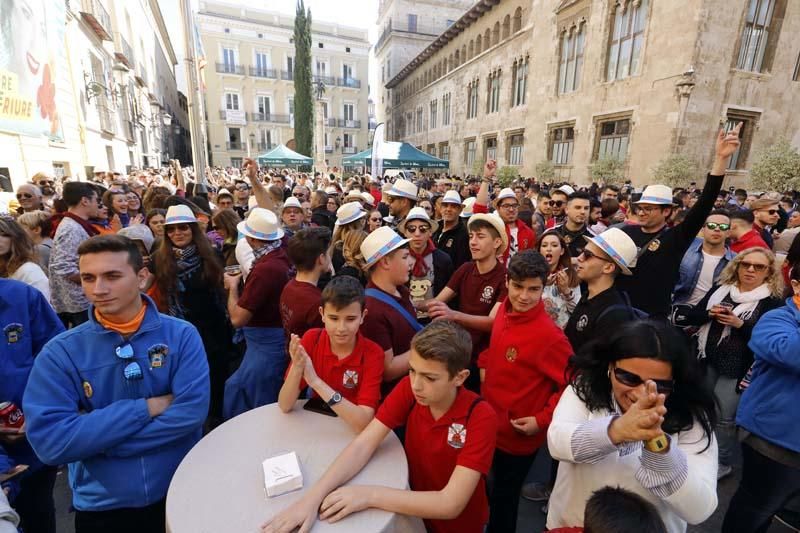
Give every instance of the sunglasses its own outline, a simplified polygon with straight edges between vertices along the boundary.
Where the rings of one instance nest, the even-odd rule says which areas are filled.
[[[296,198],[305,198],[305,194],[303,193],[293,193],[293,196]]]
[[[141,367],[138,362],[134,361],[127,364],[124,368],[123,374],[126,380],[135,380],[142,379],[143,375]],[[117,358],[127,361],[134,357],[134,350],[130,343],[126,343],[117,347],[115,351]]]
[[[47,185],[53,185],[54,183],[53,181],[41,180],[39,183],[40,186]]]
[[[244,190],[248,190],[249,188],[248,186],[244,185],[240,186],[238,186],[234,189],[243,191]]]
[[[769,210],[763,210],[771,216],[779,213],[779,211],[775,209],[771,209]]]
[[[549,203],[551,206],[560,207],[564,205],[566,203],[563,201],[550,201]]]
[[[380,222],[381,220],[381,218],[379,217],[377,218],[370,218],[370,221],[373,222]]]
[[[189,225],[190,224],[177,224],[173,225],[167,225],[165,231],[167,234],[172,233],[175,231],[188,231],[191,229]]]
[[[583,248],[585,249],[579,254],[583,256],[585,260],[589,260],[593,258],[596,258],[602,261],[609,262],[614,262],[610,260],[601,256],[597,255],[587,248]]]
[[[424,235],[425,234],[429,232],[430,228],[426,225],[413,226],[409,225],[410,226],[406,226],[406,228],[407,232],[413,234],[418,232]]]
[[[17,200],[18,199],[29,199],[33,198],[33,195],[26,193],[20,193],[16,195]]]
[[[713,231],[718,229],[721,231],[728,231],[730,228],[730,224],[722,223],[707,222],[705,225],[706,228]]]
[[[637,205],[635,208],[637,213],[638,212],[644,212],[649,214],[649,213],[660,210],[663,208],[660,206],[649,206]]]
[[[753,263],[743,261],[739,263],[739,268],[746,270],[750,270],[751,268],[756,272],[764,272],[770,265]]]
[[[639,375],[629,372],[617,367],[615,367],[613,371],[616,380],[622,384],[629,387],[637,387],[641,385],[645,382]],[[657,392],[660,394],[670,394],[674,389],[675,384],[673,380],[661,380],[651,379],[656,385]]]

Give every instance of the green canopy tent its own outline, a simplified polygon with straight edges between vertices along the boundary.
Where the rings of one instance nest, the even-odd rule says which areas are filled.
[[[313,161],[311,157],[308,157],[293,151],[284,145],[280,144],[264,154],[258,155],[257,160],[259,165],[272,166],[291,166],[312,165]]]
[[[449,161],[437,158],[419,150],[411,144],[402,142],[383,142],[380,147],[380,154],[383,160],[383,168],[440,168],[444,169],[449,168]],[[346,166],[359,166],[370,167],[372,160],[372,148],[344,158],[342,163]]]

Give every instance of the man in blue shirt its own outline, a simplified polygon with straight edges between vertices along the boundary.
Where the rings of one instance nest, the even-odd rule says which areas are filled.
[[[165,498],[171,478],[186,453],[199,441],[209,405],[210,390],[207,360],[199,333],[190,323],[158,313],[154,302],[140,293],[148,274],[137,246],[124,236],[108,235],[88,239],[78,247],[80,277],[84,293],[91,303],[88,321],[52,339],[36,358],[23,399],[30,443],[42,462],[53,465],[68,463],[73,496],[76,533],[153,533],[165,531]]]
[[[29,285],[15,280],[0,278],[0,327],[4,336],[0,341],[0,357],[4,362],[0,367],[0,401],[10,401],[24,411],[23,396],[35,358],[50,339],[64,331],[64,326],[42,293]],[[24,426],[18,429],[0,428],[0,474],[27,464],[28,470],[4,483],[2,488],[7,489],[10,502],[20,515],[21,525],[26,533],[55,533],[56,529],[54,503],[52,494],[57,472],[57,466],[46,466],[38,459],[29,445]]]

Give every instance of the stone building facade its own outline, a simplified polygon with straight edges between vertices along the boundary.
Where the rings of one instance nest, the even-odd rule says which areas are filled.
[[[81,179],[91,178],[95,171],[114,171],[125,173],[132,168],[159,167],[170,158],[178,158],[186,164],[192,162],[187,151],[188,121],[186,114],[179,111],[175,71],[177,59],[157,0],[126,2],[119,0],[92,0],[70,1],[48,0],[44,2],[7,2],[0,10],[2,20],[25,20],[30,24],[11,27],[6,37],[14,43],[37,42],[38,55],[36,84],[47,87],[42,70],[47,65],[47,83],[52,82],[52,104],[57,116],[49,135],[26,133],[0,127],[0,175],[11,179],[1,181],[16,187],[38,172]],[[55,41],[48,49],[48,40],[38,32],[56,26],[61,29],[49,38]],[[0,78],[6,68],[0,60]],[[37,94],[34,90],[30,99],[37,103]]]
[[[375,67],[373,72],[374,86],[378,87],[376,117],[378,123],[386,121],[392,106],[385,84],[456,21],[473,5],[474,0],[379,0],[377,25],[379,35],[372,49]]]
[[[702,171],[710,166],[716,130],[743,121],[741,150],[731,160],[728,178],[729,185],[746,184],[753,154],[782,135],[800,147],[800,116],[792,112],[800,103],[800,11],[787,0],[685,0],[679,4],[660,0],[481,0],[387,83],[392,99],[390,139],[407,141],[428,152],[450,160],[453,174],[470,173],[475,160],[497,159],[500,166],[516,165],[523,176],[533,176],[536,163],[551,160],[561,178],[578,183],[590,182],[589,165],[602,156],[624,160],[626,176],[638,186],[652,181],[652,168],[669,153],[678,152],[691,157]]]
[[[293,74],[295,49],[293,41],[294,17],[275,12],[217,2],[201,1],[196,20],[208,63],[205,74],[206,89],[205,98],[211,164],[239,166],[245,156],[260,154],[280,143],[294,148],[294,92]],[[323,82],[326,87],[321,106],[324,116],[324,145],[326,166],[341,168],[342,157],[353,154],[368,147],[368,68],[369,46],[367,30],[315,20],[312,13],[312,82]]]

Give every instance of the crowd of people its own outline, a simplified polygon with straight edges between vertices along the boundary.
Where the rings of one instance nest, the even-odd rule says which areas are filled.
[[[404,173],[395,179],[262,169],[250,158],[241,169],[207,169],[202,180],[175,162],[160,171],[97,174],[91,181],[55,180],[41,173],[19,188],[0,219],[0,324],[4,332],[0,417],[0,525],[30,533],[55,533],[53,489],[59,465],[68,465],[77,533],[165,531],[165,497],[175,468],[206,432],[240,414],[274,402],[288,416],[307,397],[336,414],[353,433],[353,441],[299,500],[260,524],[262,532],[309,531],[316,520],[336,521],[369,507],[423,518],[429,532],[515,533],[520,497],[542,503],[548,532],[681,532],[708,519],[717,507],[717,482],[741,467],[741,480],[721,526],[724,533],[765,532],[775,515],[790,522],[800,489],[800,434],[791,414],[800,394],[800,216],[797,191],[721,190],[729,160],[739,146],[737,129],[717,136],[714,162],[702,188],[592,184],[588,187],[523,179],[503,188],[492,160],[476,178]],[[392,430],[402,440],[408,460],[410,491],[348,485]],[[525,484],[538,453],[552,457],[550,478]]]

